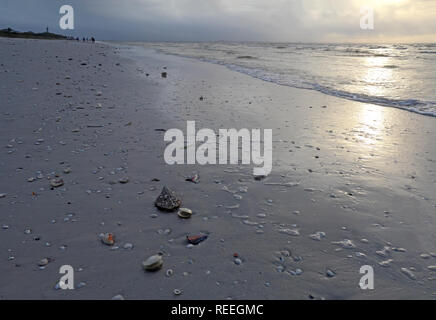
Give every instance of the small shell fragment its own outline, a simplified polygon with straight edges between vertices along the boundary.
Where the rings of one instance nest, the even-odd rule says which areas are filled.
[[[410,269],[406,268],[402,268],[400,269],[402,273],[408,277],[408,278],[412,280],[416,280],[416,276],[415,275]]]
[[[332,278],[336,276],[336,273],[334,271],[330,269],[326,269],[326,273],[325,271],[327,277],[330,278]]]
[[[158,254],[156,255],[150,256],[147,260],[143,261],[142,265],[145,270],[148,271],[156,271],[162,268],[163,264],[163,260],[162,255]]]
[[[202,235],[188,236],[187,235],[187,239],[190,244],[196,245],[200,243],[208,238],[208,235],[200,234]]]
[[[124,249],[129,250],[133,249],[133,244],[131,243],[125,243],[123,247]]]
[[[166,272],[166,276],[169,277],[171,277],[174,273],[175,272],[171,269],[168,269]]]
[[[200,178],[198,173],[195,173],[191,176],[186,178],[185,180],[197,184],[200,182]]]
[[[278,230],[280,232],[278,233],[286,234],[292,236],[299,236],[300,234],[299,230],[298,229],[282,228]]]
[[[38,266],[41,266],[39,267],[45,266],[50,262],[48,258],[44,258],[42,259],[38,262]]]
[[[178,216],[183,219],[187,219],[191,217],[192,213],[192,210],[191,210],[187,208],[180,208],[178,212]]]
[[[389,259],[384,261],[379,262],[379,265],[382,267],[386,267],[384,268],[390,267],[390,266],[394,260],[393,259]]]
[[[356,248],[355,244],[350,240],[348,239],[344,239],[344,240],[336,242],[332,242],[332,244],[338,245],[345,249],[352,249]]]
[[[319,231],[318,232],[314,232],[316,233],[310,235],[309,237],[314,240],[317,241],[321,241],[324,237],[325,239],[326,235],[325,232]]]
[[[119,179],[119,183],[124,184],[125,184],[129,182],[129,178],[128,177],[124,177]]]
[[[112,233],[101,233],[99,236],[100,239],[104,244],[112,246],[115,242],[114,237]]]
[[[63,179],[52,179],[51,181],[50,179],[50,184],[52,188],[56,188],[62,186],[64,183]]]

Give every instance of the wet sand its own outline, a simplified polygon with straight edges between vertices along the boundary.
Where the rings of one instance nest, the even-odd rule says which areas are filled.
[[[219,66],[184,58],[157,54],[136,47],[56,41],[0,39],[0,93],[2,108],[0,143],[0,193],[7,194],[0,201],[0,273],[0,299],[109,299],[119,294],[128,299],[434,299],[436,295],[436,273],[427,267],[436,265],[435,204],[435,119],[396,109],[358,103],[264,82]],[[273,171],[265,180],[253,180],[252,166],[166,165],[163,158],[165,146],[162,129],[179,128],[186,131],[186,120],[195,120],[198,128],[264,128],[273,130]],[[166,184],[182,198],[183,206],[193,210],[192,219],[182,220],[174,213],[163,213],[154,208],[154,201]],[[55,290],[60,277],[59,266],[70,264],[75,270],[75,290]],[[373,265],[375,274],[375,290],[360,290],[361,265]],[[158,252],[163,253],[163,270],[153,273],[143,271],[141,261]],[[186,235],[209,233],[208,239],[194,247],[187,246]],[[106,246],[97,238],[102,231],[115,234],[115,246]],[[50,180],[58,174],[65,184],[51,191]],[[198,185],[184,180],[194,171],[201,175]],[[336,242],[351,240],[355,247],[346,249]],[[310,237],[317,232],[324,232],[326,236],[317,242]],[[51,261],[42,269],[37,262],[47,257]],[[412,272],[413,280],[403,272],[402,267]],[[235,264],[235,252],[243,263]],[[174,289],[182,290],[180,297],[173,294]],[[298,235],[290,235],[288,230],[298,230]],[[168,72],[168,78],[161,78],[161,72]],[[171,276],[165,275],[168,269],[174,270]],[[127,176],[129,183],[118,183]],[[391,260],[386,267],[378,263]],[[131,249],[124,248],[126,243],[134,245]]]

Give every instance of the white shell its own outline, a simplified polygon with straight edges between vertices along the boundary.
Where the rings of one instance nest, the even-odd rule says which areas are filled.
[[[104,244],[109,245],[113,245],[115,241],[114,240],[114,236],[110,233],[101,233],[99,236],[100,239]]]
[[[38,266],[46,266],[49,262],[50,261],[46,258],[41,259],[38,263]]]
[[[193,211],[187,208],[180,208],[178,212],[178,216],[181,218],[186,219],[190,218],[193,212],[191,212]]]
[[[51,186],[54,188],[62,186],[64,183],[62,179],[52,179],[50,182]]]
[[[152,255],[154,256],[150,256],[147,260],[143,261],[142,265],[145,270],[150,271],[155,271],[160,269],[163,265],[163,259],[161,255]]]

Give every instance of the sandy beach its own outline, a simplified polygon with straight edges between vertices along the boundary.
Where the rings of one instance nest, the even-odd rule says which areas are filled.
[[[113,43],[83,43],[71,41],[0,39],[0,213],[0,299],[110,299],[118,295],[130,299],[436,299],[436,149],[436,118],[397,109],[336,98],[311,90],[296,89],[260,80],[215,64],[155,52],[139,46]],[[263,128],[273,130],[273,172],[263,180],[254,180],[251,165],[167,165],[163,158],[165,147],[164,132],[172,127],[186,131],[187,120],[195,120],[198,128]],[[180,219],[177,214],[159,211],[153,203],[165,185],[173,190],[182,198],[182,206],[193,211],[191,219]],[[75,290],[56,289],[62,264],[74,267]],[[359,268],[365,264],[374,267],[375,290],[361,290]],[[156,272],[144,272],[141,263],[156,253],[162,253],[164,267]],[[208,234],[208,239],[195,246],[188,245],[186,235]],[[102,244],[99,233],[112,233],[116,239],[113,247]],[[186,181],[195,171],[200,176],[199,184]],[[51,187],[52,179],[64,181],[60,187]]]

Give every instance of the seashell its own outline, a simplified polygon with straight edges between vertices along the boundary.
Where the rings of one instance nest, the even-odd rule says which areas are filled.
[[[114,242],[114,237],[112,233],[101,233],[99,236],[100,239],[104,244],[109,245],[113,245],[115,241]]]
[[[281,273],[285,271],[285,267],[281,265],[280,265],[276,267],[276,271],[280,273]]]
[[[181,201],[175,193],[175,192],[164,186],[160,194],[155,201],[155,206],[160,209],[162,210],[169,211],[173,211],[180,207],[181,203]]]
[[[195,173],[191,176],[186,178],[185,180],[191,182],[196,183],[196,184],[200,182],[200,178],[198,173]]]
[[[389,259],[384,261],[379,262],[379,265],[383,267],[389,267],[394,260],[393,259]]]
[[[409,279],[414,280],[416,280],[416,277],[414,273],[409,269],[405,268],[401,268],[401,272],[406,275]]]
[[[52,179],[51,181],[50,179],[50,184],[52,188],[56,188],[62,186],[64,183],[63,179]]]
[[[169,277],[171,277],[174,273],[175,272],[171,269],[168,269],[166,272],[166,276]]]
[[[114,298],[113,296],[111,300],[125,300],[125,299],[122,295],[118,294],[119,295],[115,295]]]
[[[314,240],[317,241],[322,241],[320,240],[326,237],[326,236],[325,232],[319,231],[315,233],[310,235],[309,237]]]
[[[0,198],[5,198],[6,196],[6,194],[4,193],[0,193]]]
[[[385,246],[382,250],[376,251],[376,254],[383,257],[387,257],[389,255],[390,251],[390,247]]]
[[[336,273],[330,269],[326,269],[326,276],[330,278],[332,278],[336,276]]]
[[[278,230],[279,232],[280,233],[289,235],[294,236],[299,236],[300,234],[298,229],[283,228]]]
[[[174,295],[178,296],[182,294],[182,291],[179,289],[174,289],[173,291]]]
[[[163,259],[161,254],[157,254],[157,255],[150,256],[147,260],[143,261],[142,264],[143,268],[147,271],[156,271],[162,268],[163,264]]]
[[[129,182],[129,178],[125,177],[119,179],[119,183],[124,184],[128,183]]]
[[[344,240],[336,242],[332,242],[332,244],[339,245],[343,248],[346,249],[352,249],[356,247],[354,243],[350,240],[348,239],[344,239]]]
[[[188,243],[189,242],[191,244],[196,245],[200,243],[208,238],[208,235],[207,235],[201,234],[203,235],[187,236]]]
[[[45,266],[49,263],[49,259],[48,258],[44,258],[42,259],[38,262],[38,266]]]
[[[127,250],[129,250],[133,249],[133,244],[129,243],[125,243],[127,244],[124,244],[123,248]]]
[[[192,214],[192,210],[191,210],[187,208],[180,208],[178,212],[178,216],[181,218],[186,219],[190,218]]]

